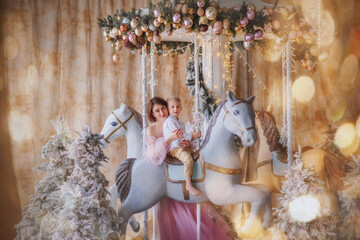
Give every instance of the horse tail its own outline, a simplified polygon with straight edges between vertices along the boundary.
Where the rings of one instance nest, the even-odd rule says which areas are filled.
[[[342,179],[346,174],[346,163],[345,163],[338,157],[331,153],[327,152],[326,152],[323,159],[325,168],[326,180],[331,191],[337,194],[337,192],[343,190],[344,186]]]
[[[134,158],[129,158],[122,162],[118,168],[116,172],[115,178],[116,182],[117,189],[121,202],[123,202],[127,197],[130,189],[131,183],[131,172],[133,164],[136,159]]]

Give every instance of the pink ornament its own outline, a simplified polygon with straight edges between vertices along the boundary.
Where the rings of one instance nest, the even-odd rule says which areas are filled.
[[[247,33],[245,36],[245,40],[249,42],[250,42],[254,41],[255,37],[254,38],[254,34],[250,33]]]
[[[255,15],[255,14],[254,10],[250,9],[249,9],[246,14],[247,19],[250,20],[254,19]]]
[[[154,38],[153,38],[155,43],[160,43],[161,41],[161,36],[159,35],[155,35]]]
[[[193,20],[191,18],[187,18],[184,22],[185,27],[191,27],[193,24]]]
[[[246,27],[248,23],[248,19],[246,17],[241,20],[240,21],[240,26],[242,27]]]
[[[157,18],[161,16],[161,12],[159,8],[156,8],[154,11],[154,16]]]
[[[203,8],[205,5],[205,0],[198,0],[197,3],[197,5],[199,8]]]
[[[221,34],[223,30],[223,25],[221,21],[216,21],[213,26],[213,28],[216,34]]]
[[[263,31],[261,29],[257,29],[254,34],[255,39],[261,39],[263,36]]]
[[[175,13],[172,18],[172,19],[174,23],[180,23],[181,19],[181,15],[179,13]]]
[[[136,43],[136,36],[134,34],[130,34],[128,38],[130,42],[135,43]]]
[[[272,28],[276,30],[278,30],[280,27],[280,22],[277,20],[273,20],[271,24],[272,24]]]

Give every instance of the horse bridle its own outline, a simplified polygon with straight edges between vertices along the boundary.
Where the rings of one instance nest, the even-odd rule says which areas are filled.
[[[124,127],[126,131],[127,129],[127,127],[125,125],[134,115],[132,112],[128,119],[123,122],[118,118],[114,112],[111,113],[115,116],[115,117],[117,121],[119,124],[119,126],[115,129],[105,138],[104,137],[104,141],[105,141],[109,144],[111,143],[108,140],[112,135],[122,127]]]
[[[252,107],[252,104],[246,101],[242,100],[240,100],[232,105],[229,109],[227,109],[225,104],[223,105],[225,112],[224,118],[223,119],[223,123],[228,115],[232,121],[233,121],[240,131],[240,135],[243,135],[244,132],[249,130],[254,129],[256,131],[257,131],[255,126],[252,126],[245,129],[242,129],[242,128],[232,115],[229,113],[232,108],[237,105],[243,103],[250,104]]]

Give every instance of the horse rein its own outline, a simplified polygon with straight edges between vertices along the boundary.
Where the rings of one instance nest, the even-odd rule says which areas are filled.
[[[125,125],[134,115],[132,112],[128,119],[123,122],[118,118],[114,112],[111,113],[115,116],[115,117],[117,121],[120,125],[115,129],[105,138],[104,137],[104,141],[105,141],[109,144],[111,143],[108,140],[112,135],[122,127],[124,127],[126,131],[127,129],[127,127]]]
[[[223,120],[224,123],[226,117],[229,116],[232,121],[233,121],[240,131],[240,135],[243,135],[245,131],[247,131],[253,129],[256,131],[256,127],[254,126],[249,127],[244,130],[242,128],[232,115],[230,114],[230,110],[235,106],[242,103],[250,104],[252,107],[252,104],[246,101],[242,100],[240,100],[232,105],[229,109],[227,109],[225,104],[224,103],[223,107],[225,111],[225,114]]]

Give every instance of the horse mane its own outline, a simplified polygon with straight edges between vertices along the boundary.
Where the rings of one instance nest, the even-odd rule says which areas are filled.
[[[345,162],[339,157],[331,153],[326,151],[324,155],[324,167],[325,167],[324,171],[326,176],[326,180],[331,191],[336,194],[344,188],[344,184],[342,180],[346,175],[347,169],[346,162]]]
[[[278,152],[278,151],[283,149],[283,147],[280,143],[280,135],[278,130],[276,126],[276,123],[274,118],[269,112],[265,111],[261,111],[256,113],[256,117],[259,121],[263,131],[263,133],[269,146],[269,150],[272,152]]]
[[[133,108],[129,106],[128,107],[129,111],[133,114],[135,119],[142,129],[143,125],[142,115],[137,111]]]
[[[218,115],[219,115],[222,108],[226,101],[227,100],[225,100],[221,102],[216,110],[213,115],[209,123],[209,125],[205,135],[205,137],[198,151],[204,147],[207,143],[209,140],[210,136],[213,126],[215,126],[217,119]]]

